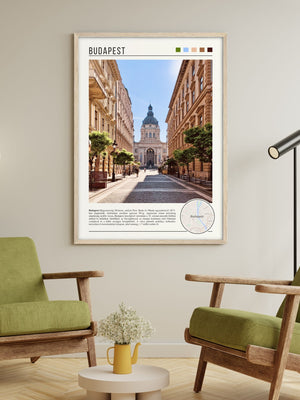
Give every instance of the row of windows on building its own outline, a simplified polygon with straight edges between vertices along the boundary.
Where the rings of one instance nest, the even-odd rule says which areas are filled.
[[[105,120],[106,119],[102,118],[101,123],[101,127],[99,126],[98,117],[98,112],[99,111],[95,110],[95,126],[96,130],[105,131],[109,133],[110,133],[110,125],[108,122],[106,126],[107,129],[105,129]]]
[[[149,133],[149,137],[147,131],[145,135],[148,139],[148,137],[150,138],[154,137],[153,138],[157,137],[155,135],[155,132],[153,132],[153,135],[150,131]]]
[[[184,117],[184,114],[182,109],[178,114],[175,120],[175,129],[179,126]],[[202,125],[203,121],[203,117],[201,114],[198,119],[199,119],[198,124],[200,126]],[[187,100],[186,105],[186,111],[185,115],[189,110],[189,103]]]
[[[199,126],[202,127],[203,125],[203,115],[198,115],[200,116],[196,117],[195,124],[195,126]],[[175,121],[175,129],[177,128],[180,123],[176,118]]]
[[[183,84],[182,89],[182,93],[183,94],[179,95],[178,101],[176,103],[176,112],[180,109],[180,105],[181,101],[184,101],[185,91],[185,87]],[[204,80],[203,75],[202,75],[199,80],[199,93],[201,93],[203,91],[204,87]],[[192,103],[196,102],[195,101],[195,88],[192,92]],[[186,83],[186,89],[188,95],[189,85],[189,78],[187,78]]]
[[[147,158],[145,154],[144,159],[143,158],[143,154],[140,154],[139,159],[140,163],[142,164],[147,162]],[[161,163],[162,159],[161,154],[156,155],[154,156],[154,160],[155,164],[157,164],[157,160],[158,158],[158,162]]]
[[[167,153],[167,149],[164,148],[162,151],[164,152],[162,153]],[[136,154],[138,151],[137,147],[135,150]]]
[[[105,76],[109,82],[110,81],[111,81],[112,76],[111,75],[106,69],[108,65],[104,60],[102,60],[99,62],[104,72]]]
[[[185,106],[184,108],[184,104],[181,109],[177,108],[179,107],[178,105],[180,101],[180,99],[179,97],[178,104],[176,102],[176,108],[177,116],[175,120],[175,128],[177,128],[183,119],[184,117],[188,112],[190,108],[190,104],[189,100],[186,100]],[[192,105],[194,104],[196,99],[195,90],[193,90],[192,93]],[[201,90],[201,91],[203,90],[203,86]],[[178,111],[179,109],[179,113]]]
[[[184,132],[183,134],[184,130],[182,133],[176,136],[176,137],[177,138],[173,139],[173,143],[175,139],[175,147],[175,148],[179,148],[183,146],[185,143],[184,136],[185,138]],[[196,122],[196,125],[194,126],[198,126],[202,127],[203,123],[203,117],[201,114],[198,118],[198,121],[194,121]]]

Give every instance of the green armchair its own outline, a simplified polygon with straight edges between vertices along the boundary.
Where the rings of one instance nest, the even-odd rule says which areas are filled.
[[[0,360],[29,357],[33,363],[38,360],[40,356],[83,352],[87,353],[89,366],[96,366],[96,360],[94,338],[96,334],[96,324],[92,321],[91,306],[89,290],[89,277],[101,277],[105,274],[100,271],[86,271],[42,274],[39,263],[34,243],[30,238],[23,237],[21,238],[0,238]],[[44,283],[44,279],[67,279],[75,278],[77,282],[79,301],[49,301]]]
[[[209,307],[199,307],[194,310],[191,317],[189,327],[185,331],[185,340],[189,343],[202,346],[194,388],[194,392],[199,392],[202,388],[207,362],[209,362],[271,383],[268,400],[278,400],[283,377],[284,369],[300,372],[300,313],[299,309],[300,289],[300,268],[293,281],[273,281],[224,277],[217,277],[193,275],[186,275],[185,280],[199,282],[213,282],[213,288]],[[286,296],[275,317],[244,311],[220,308],[225,284],[255,285],[256,292],[267,293],[284,294]]]

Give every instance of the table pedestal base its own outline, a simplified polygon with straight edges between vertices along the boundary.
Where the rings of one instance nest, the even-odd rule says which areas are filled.
[[[80,387],[87,389],[87,400],[162,400],[161,390],[169,384],[169,372],[165,369],[159,367],[142,365],[135,365],[131,374],[114,374],[111,366],[99,366],[88,368],[79,372],[78,381]]]
[[[136,395],[133,393],[112,393],[111,396],[111,400],[136,400]]]
[[[86,399],[89,400],[110,400],[110,394],[108,393],[106,393],[92,392],[88,390],[86,393]]]
[[[161,391],[162,390],[158,390],[158,391],[147,392],[143,393],[138,393],[137,396],[137,400],[162,400]]]
[[[97,392],[87,391],[87,394],[86,399],[89,400],[110,400],[111,398],[110,394],[106,393],[101,393]]]
[[[86,399],[89,400],[162,400],[161,393],[160,389],[159,391],[155,391],[142,393],[134,394],[136,393],[112,393],[112,394],[87,391],[87,395]]]

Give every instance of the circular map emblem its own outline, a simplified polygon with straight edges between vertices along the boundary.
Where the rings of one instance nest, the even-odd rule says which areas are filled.
[[[202,199],[192,199],[186,203],[183,207],[181,211],[180,218],[182,224],[185,229],[190,232],[196,234],[201,234],[207,232],[212,226],[214,222],[215,218],[215,214],[213,209],[211,205],[206,201]]]

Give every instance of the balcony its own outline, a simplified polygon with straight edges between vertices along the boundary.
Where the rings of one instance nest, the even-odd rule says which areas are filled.
[[[96,74],[94,70],[89,70],[89,97],[91,98],[104,99],[107,97],[107,92],[105,88],[97,74]]]

